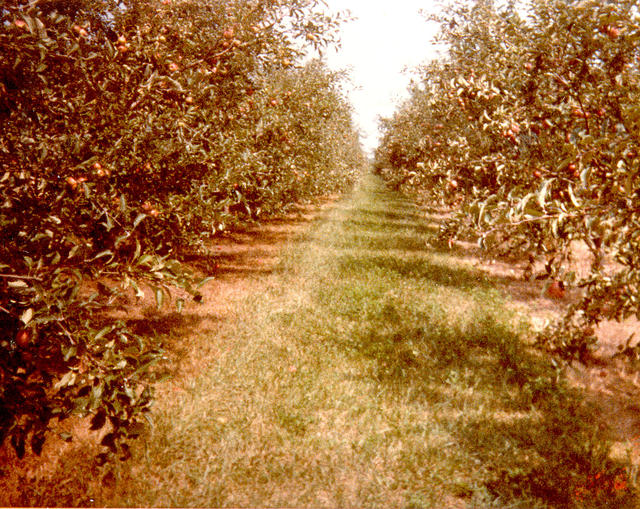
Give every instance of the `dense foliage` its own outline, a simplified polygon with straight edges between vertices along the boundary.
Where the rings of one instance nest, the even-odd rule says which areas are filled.
[[[362,158],[348,107],[340,89],[340,76],[330,72],[318,61],[309,61],[308,53],[336,43],[340,17],[325,16],[318,0],[44,0],[37,2],[10,0],[0,8],[0,359],[0,443],[9,440],[20,458],[29,446],[39,455],[52,420],[75,414],[92,416],[92,429],[108,428],[102,444],[122,458],[128,455],[127,439],[140,433],[141,417],[152,402],[153,365],[161,356],[160,345],[132,333],[126,324],[109,318],[122,293],[154,293],[160,306],[174,285],[196,294],[198,284],[178,259],[186,250],[203,250],[205,240],[238,223],[264,216],[297,201],[348,187]]]
[[[621,319],[640,315],[640,160],[638,144],[640,140],[640,13],[635,0],[528,0],[500,5],[489,0],[455,4],[437,18],[441,27],[440,40],[448,48],[443,58],[421,67],[409,99],[383,125],[384,139],[377,153],[377,169],[398,186],[458,207],[458,215],[441,231],[445,239],[467,234],[479,236],[481,245],[491,252],[529,257],[532,267],[545,266],[537,277],[545,276],[556,295],[562,295],[564,285],[583,288],[581,300],[570,308],[564,319],[541,334],[540,340],[568,357],[584,356],[595,343],[595,327],[604,319]],[[577,274],[570,263],[575,247],[586,246],[593,257],[588,274]]]

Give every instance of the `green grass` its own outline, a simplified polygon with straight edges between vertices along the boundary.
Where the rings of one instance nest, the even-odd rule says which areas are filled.
[[[155,425],[137,448],[132,463],[112,467],[118,481],[112,489],[85,495],[104,505],[146,506],[423,507],[634,507],[638,502],[630,488],[613,492],[598,479],[611,479],[622,467],[607,458],[608,449],[578,394],[570,390],[550,361],[528,349],[521,340],[528,323],[514,313],[486,277],[453,257],[429,251],[428,240],[433,233],[415,207],[369,175],[355,192],[314,225],[307,235],[289,249],[266,291],[238,303],[237,323],[227,325],[221,336],[201,339],[225,345],[220,356],[212,359],[203,374],[185,384],[172,400],[159,405],[154,417]]]

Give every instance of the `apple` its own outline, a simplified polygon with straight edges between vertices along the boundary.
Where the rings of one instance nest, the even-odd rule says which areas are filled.
[[[503,137],[510,140],[513,143],[517,142],[516,141],[516,136],[514,132],[510,129],[503,131]]]
[[[542,178],[542,174],[540,170],[536,170],[533,172],[533,176],[538,179]]]
[[[26,27],[26,23],[25,21],[21,19],[18,19],[14,21],[14,25],[19,28],[24,28]]]
[[[454,190],[458,188],[458,182],[454,179],[452,179],[448,184],[451,189]]]
[[[619,37],[621,32],[619,28],[610,25],[607,28],[606,34],[612,39],[615,39]]]
[[[547,296],[556,299],[560,299],[564,298],[565,294],[565,287],[563,281],[554,280],[548,287],[546,292]]]
[[[74,190],[76,189],[78,184],[77,180],[73,177],[68,177],[66,180],[67,184]]]
[[[223,33],[223,37],[226,39],[233,39],[235,35],[235,31],[233,27],[228,27]]]
[[[175,72],[179,70],[179,68],[178,64],[174,62],[170,62],[168,66],[169,70],[173,72]]]
[[[567,167],[567,169],[575,179],[580,177],[580,173],[578,169],[576,164],[572,163],[570,163]]]
[[[31,330],[22,328],[18,332],[15,337],[15,341],[18,346],[22,348],[26,348],[29,344],[31,340]]]

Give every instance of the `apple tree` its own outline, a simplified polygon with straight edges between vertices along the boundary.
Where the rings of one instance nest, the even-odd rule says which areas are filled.
[[[171,288],[183,288],[185,296],[197,293],[196,279],[179,259],[192,249],[205,249],[204,241],[230,225],[260,217],[261,206],[273,212],[295,200],[315,196],[349,183],[353,167],[340,166],[335,149],[325,142],[346,133],[355,141],[346,103],[339,93],[336,79],[318,65],[303,66],[304,55],[337,42],[338,17],[326,15],[317,0],[72,0],[9,0],[0,9],[0,237],[0,444],[8,440],[20,458],[30,449],[38,455],[55,422],[73,415],[91,416],[91,428],[104,430],[102,442],[111,456],[128,457],[128,441],[140,433],[143,415],[149,410],[162,349],[155,340],[134,334],[128,324],[112,317],[123,298],[153,294],[159,306],[169,299]],[[294,116],[305,96],[326,103],[326,130],[321,132],[311,114],[298,124]],[[314,157],[294,151],[316,139]],[[281,85],[289,87],[284,98],[272,96]],[[356,141],[349,146],[354,163],[359,157]],[[294,177],[307,171],[303,185]]]
[[[448,49],[441,59],[420,67],[410,97],[394,116],[383,123],[384,137],[376,157],[379,171],[405,189],[442,200],[458,209],[454,219],[442,228],[445,239],[457,235],[475,235],[489,252],[525,256],[530,260],[530,276],[534,267],[544,266],[541,273],[550,283],[582,288],[580,300],[568,310],[563,319],[540,335],[540,341],[566,357],[585,357],[596,342],[595,327],[603,320],[639,316],[639,211],[637,204],[640,193],[638,146],[640,109],[638,105],[640,18],[636,1],[545,1],[531,0],[500,5],[490,1],[456,3],[436,17],[441,27],[440,39]],[[576,273],[571,262],[576,246],[585,246],[591,254],[591,267],[585,274]]]

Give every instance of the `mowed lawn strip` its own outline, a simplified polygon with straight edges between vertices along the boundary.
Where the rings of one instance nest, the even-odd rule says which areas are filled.
[[[491,283],[466,263],[428,248],[433,231],[426,227],[423,214],[397,194],[388,191],[375,176],[366,176],[354,193],[314,224],[306,236],[290,246],[266,290],[238,304],[238,322],[227,326],[222,354],[198,377],[155,411],[153,428],[138,447],[131,463],[113,467],[116,482],[104,504],[130,506],[368,507],[487,507],[633,506],[638,503],[622,468],[607,458],[608,450],[579,395],[569,390],[550,361],[522,344],[527,322],[515,315]],[[221,341],[203,336],[202,341]]]

